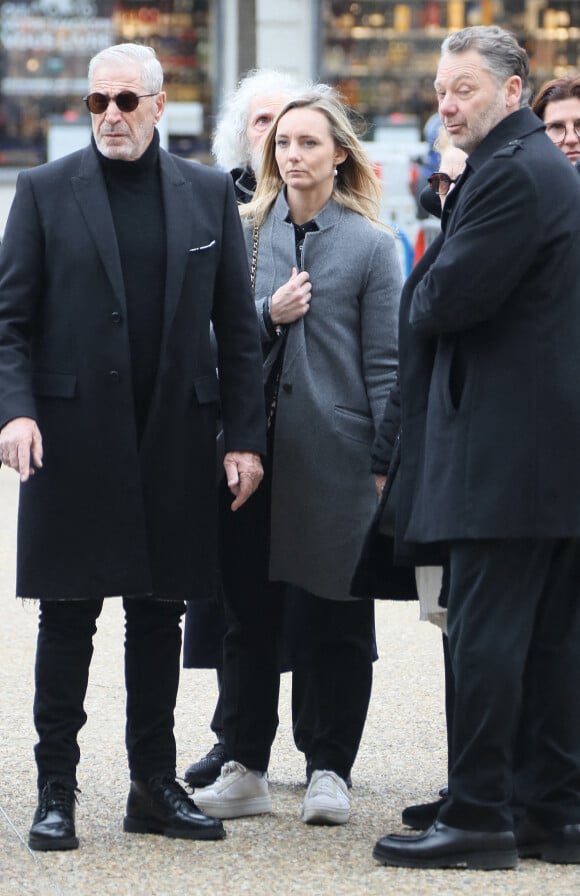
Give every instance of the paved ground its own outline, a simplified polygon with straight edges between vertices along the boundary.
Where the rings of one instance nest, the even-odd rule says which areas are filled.
[[[70,853],[40,854],[29,851],[25,841],[36,803],[33,745],[35,738],[31,717],[36,606],[16,601],[13,596],[17,479],[11,471],[0,470],[0,896],[220,896],[384,896],[388,894],[460,894],[538,896],[579,896],[580,868],[546,865],[532,860],[509,872],[413,871],[380,867],[370,857],[374,841],[389,830],[400,830],[400,811],[404,805],[432,796],[446,779],[441,655],[439,633],[429,624],[417,622],[416,605],[381,604],[376,610],[380,659],[375,665],[375,685],[367,727],[354,774],[352,823],[338,828],[310,828],[299,821],[303,792],[303,762],[291,743],[288,676],[284,676],[280,710],[280,727],[270,770],[274,807],[272,816],[226,822],[228,834],[226,841],[202,844],[122,833],[122,820],[128,784],[123,741],[122,622],[118,600],[108,600],[99,625],[87,701],[89,721],[83,731],[77,828],[82,848]],[[213,743],[208,728],[216,693],[214,673],[186,671],[182,674],[176,721],[180,771]]]

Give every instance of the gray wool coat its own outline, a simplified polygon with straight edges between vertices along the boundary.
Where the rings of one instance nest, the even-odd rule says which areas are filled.
[[[370,450],[397,367],[397,317],[403,275],[393,235],[331,199],[315,218],[319,230],[306,234],[303,249],[303,268],[311,275],[312,295],[309,312],[289,327],[284,353],[274,433],[270,549],[270,579],[295,584],[320,597],[338,600],[350,600],[349,585],[367,528],[376,506],[375,486],[370,463]],[[289,208],[282,191],[260,230],[255,287],[256,305],[265,352],[272,345],[263,321],[263,304],[289,277],[296,262],[294,228],[287,219]],[[246,222],[245,233],[250,258],[252,242],[252,226]],[[270,351],[265,371],[274,354]]]

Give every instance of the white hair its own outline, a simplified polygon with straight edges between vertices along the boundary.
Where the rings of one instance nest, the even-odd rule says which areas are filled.
[[[135,43],[124,43],[105,48],[90,59],[88,70],[88,81],[92,82],[96,69],[102,64],[109,64],[113,66],[120,66],[132,63],[140,66],[142,73],[142,81],[143,89],[152,93],[160,93],[163,87],[163,69],[153,48]]]
[[[226,170],[237,168],[252,167],[251,150],[246,134],[248,123],[250,101],[256,97],[268,97],[278,93],[286,93],[290,98],[298,95],[310,86],[300,83],[290,74],[270,69],[254,69],[247,73],[240,81],[236,90],[227,97],[220,108],[217,125],[214,132],[212,144],[212,153],[218,166]]]

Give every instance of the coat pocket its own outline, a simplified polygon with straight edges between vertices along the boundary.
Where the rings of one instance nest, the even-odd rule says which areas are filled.
[[[195,393],[199,404],[206,404],[219,401],[219,384],[216,376],[211,374],[195,378],[193,382]]]
[[[353,440],[370,446],[374,438],[374,426],[371,416],[360,412],[338,406],[334,406],[334,427],[337,432]],[[369,457],[369,469],[370,467],[370,455]]]
[[[452,416],[458,413],[465,405],[470,384],[469,372],[461,343],[455,340],[441,343],[435,364],[434,373],[434,378],[439,384],[441,390],[443,405],[447,414]]]

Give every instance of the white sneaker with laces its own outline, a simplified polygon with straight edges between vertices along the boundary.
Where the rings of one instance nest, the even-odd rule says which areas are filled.
[[[211,785],[195,791],[193,797],[195,803],[202,812],[210,816],[223,819],[269,813],[273,810],[269,792],[267,774],[250,770],[238,762],[230,761],[223,765],[218,779]]]
[[[348,822],[350,817],[350,795],[345,781],[332,771],[322,770],[314,770],[306,792],[303,804],[302,820],[308,824],[343,824]]]

